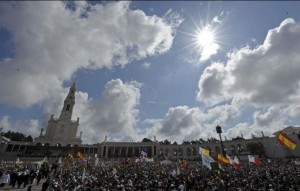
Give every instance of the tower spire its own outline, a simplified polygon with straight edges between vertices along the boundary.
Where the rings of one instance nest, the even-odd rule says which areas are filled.
[[[77,78],[76,77],[73,81],[71,88],[77,89],[76,88],[77,82]]]
[[[59,118],[63,118],[69,120],[71,120],[73,109],[75,104],[75,100],[76,84],[76,80],[74,80],[69,90],[69,92],[66,98],[65,98],[63,107]]]

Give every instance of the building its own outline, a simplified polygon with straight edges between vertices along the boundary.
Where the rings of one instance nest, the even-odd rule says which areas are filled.
[[[36,145],[41,145],[60,146],[75,145],[79,146],[82,142],[80,133],[80,137],[76,137],[78,129],[79,123],[79,116],[76,121],[71,120],[75,102],[76,82],[74,81],[71,87],[70,86],[69,92],[66,98],[65,98],[63,107],[60,114],[59,118],[54,118],[54,115],[52,114],[48,122],[48,126],[47,127],[46,132],[43,136],[43,129],[41,130],[40,135],[40,136],[36,138],[34,142],[35,142]]]
[[[21,160],[40,160],[45,157],[48,157],[49,161],[55,161],[59,157],[65,157],[70,153],[76,154],[79,150],[86,158],[91,158],[96,156],[101,160],[121,160],[140,157],[141,151],[147,152],[147,157],[157,160],[171,159],[172,160],[182,159],[191,160],[200,160],[199,147],[205,148],[211,151],[211,156],[216,157],[218,153],[222,153],[220,141],[216,141],[204,143],[190,144],[164,144],[157,142],[155,137],[153,142],[111,142],[106,139],[101,143],[90,145],[82,144],[81,135],[77,138],[77,134],[79,123],[79,118],[75,121],[71,120],[73,111],[75,104],[75,100],[76,82],[73,82],[65,99],[59,118],[54,118],[54,115],[50,116],[45,135],[42,128],[40,135],[32,142],[24,142],[12,141],[0,135],[1,142],[0,149],[0,160],[16,160],[18,157]],[[273,158],[279,158],[300,157],[300,146],[297,146],[295,150],[290,150],[279,144],[276,137],[279,132],[275,132],[273,137],[267,137],[262,134],[262,137],[255,137],[248,139],[241,138],[233,140],[227,140],[223,141],[225,152],[229,155],[245,156],[250,153],[247,147],[251,144],[260,144],[264,157]],[[290,127],[281,130],[285,133],[299,144],[300,140],[300,127]]]

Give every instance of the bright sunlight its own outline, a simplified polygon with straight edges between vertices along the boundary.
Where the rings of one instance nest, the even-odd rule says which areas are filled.
[[[199,45],[203,48],[205,48],[205,47],[210,45],[214,43],[215,39],[215,35],[214,35],[213,31],[211,31],[209,27],[206,27],[200,31],[199,32],[196,37],[197,39],[197,44]]]
[[[203,62],[207,60],[213,55],[217,53],[217,51],[220,47],[218,43],[216,41],[216,36],[214,31],[211,27],[210,25],[207,25],[195,33],[197,34],[193,36],[195,37],[195,43],[196,45],[199,49],[200,57],[200,61]]]

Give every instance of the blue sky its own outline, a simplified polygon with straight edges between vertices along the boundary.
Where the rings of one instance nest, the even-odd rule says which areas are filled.
[[[249,138],[253,135],[261,137],[261,131],[268,135],[289,125],[298,126],[300,114],[299,110],[300,58],[298,54],[300,50],[300,2],[251,2],[169,1],[144,1],[95,3],[91,4],[84,1],[77,1],[70,6],[56,0],[55,2],[0,2],[0,125],[4,127],[4,131],[12,130],[38,136],[41,128],[45,128],[50,115],[59,116],[63,101],[73,80],[77,79],[76,103],[73,118],[80,117],[79,131],[83,132],[82,136],[84,143],[95,143],[103,141],[106,134],[111,141],[139,141],[146,137],[152,139],[155,135],[160,142],[166,139],[179,142],[201,138],[216,137],[215,126],[222,125],[224,137],[231,138],[242,135]]]

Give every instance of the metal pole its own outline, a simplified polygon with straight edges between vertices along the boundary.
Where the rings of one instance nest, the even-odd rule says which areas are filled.
[[[219,135],[221,143],[222,153],[225,157],[226,155],[226,154],[223,143],[221,136],[222,130],[221,126],[217,125],[219,126],[216,126],[216,130]]]
[[[223,156],[226,156],[226,154],[223,143],[221,136],[221,133],[219,133],[220,140],[221,144],[222,152]]]

